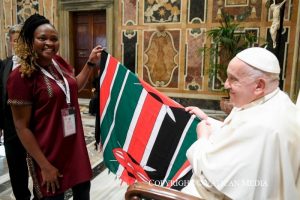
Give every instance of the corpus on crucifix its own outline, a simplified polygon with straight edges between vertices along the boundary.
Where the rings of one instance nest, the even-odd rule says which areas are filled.
[[[273,42],[273,48],[276,48],[276,43],[277,33],[280,27],[280,10],[283,5],[286,1],[287,0],[283,0],[280,4],[279,2],[277,5],[275,0],[272,2],[274,3],[270,5],[270,8],[273,13],[273,21],[270,30],[271,37]]]

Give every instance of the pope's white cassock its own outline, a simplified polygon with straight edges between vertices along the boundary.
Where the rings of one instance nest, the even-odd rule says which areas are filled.
[[[241,108],[234,108],[230,115],[224,121],[219,129],[212,134],[208,140],[203,138],[198,139],[190,148],[186,154],[192,166],[194,173],[189,183],[182,191],[206,199],[225,199],[227,198],[248,200],[246,199],[270,200],[277,199],[296,200],[300,200],[300,182],[299,178],[300,154],[300,135],[299,118],[296,107],[285,93],[278,89],[264,97]]]

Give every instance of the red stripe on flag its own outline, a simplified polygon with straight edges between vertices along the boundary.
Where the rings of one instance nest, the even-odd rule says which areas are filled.
[[[127,152],[139,163],[140,163],[143,157],[148,141],[150,137],[158,115],[162,106],[163,105],[151,96],[152,95],[147,94],[143,107],[140,114],[130,142],[130,145]],[[126,177],[127,173],[124,169],[120,178],[123,180]]]
[[[174,183],[178,180],[179,176],[181,175],[183,171],[187,169],[189,166],[190,168],[190,162],[187,160],[177,172],[170,182],[168,183],[166,187],[171,187],[173,184]]]
[[[154,93],[156,95],[160,97],[160,99],[164,102],[162,103],[171,107],[175,107],[182,108],[184,107],[178,103],[170,98],[164,95],[161,95],[163,94],[151,86],[146,82],[142,80],[140,80],[140,81],[142,85],[147,91],[148,92]]]
[[[122,175],[121,173],[120,179],[129,185],[130,185],[136,182],[136,179],[130,176],[129,175],[127,171],[125,170],[123,170]]]
[[[142,159],[143,155],[154,126],[156,122],[157,118],[158,115],[162,106],[163,105],[151,96],[151,95],[147,94],[145,101],[138,120],[128,149],[128,153],[139,163]],[[141,146],[140,149],[136,147]]]
[[[121,148],[115,148],[113,151],[114,155],[117,160],[126,170],[124,170],[121,176],[121,179],[126,182],[131,184],[132,183],[128,181],[133,181],[135,180],[143,182],[149,182],[150,180],[150,179],[144,170],[139,164],[134,162],[131,158],[127,152],[126,152]],[[129,173],[130,173],[132,177],[129,177]]]
[[[98,102],[101,102],[100,107],[100,116],[103,111],[107,103],[108,98],[110,94],[110,89],[114,76],[115,73],[118,65],[118,61],[116,59],[111,56],[109,56],[109,62],[107,67],[107,71],[104,79],[102,84],[100,88],[100,101]]]

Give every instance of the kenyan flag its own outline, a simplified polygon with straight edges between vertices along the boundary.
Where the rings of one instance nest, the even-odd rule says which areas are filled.
[[[103,51],[100,66],[100,135],[103,148],[104,162],[109,169],[124,181],[129,184],[133,183],[136,181],[152,182],[158,185],[171,186],[170,181],[174,181],[184,177],[191,169],[186,157],[186,151],[197,138],[196,130],[196,126],[199,120],[185,111],[182,106],[153,88],[143,81],[138,79],[138,77],[123,66],[114,58]]]

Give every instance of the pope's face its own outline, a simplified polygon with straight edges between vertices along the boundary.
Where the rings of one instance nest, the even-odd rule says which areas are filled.
[[[249,76],[249,70],[251,70],[251,67],[250,67],[245,63],[237,58],[233,58],[229,64],[228,66],[227,73],[227,77],[228,77],[225,83],[225,88],[229,90],[230,98],[231,101],[235,107],[241,107],[255,100],[257,97],[255,94],[255,90],[257,85],[256,80],[255,80]]]

